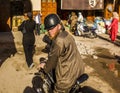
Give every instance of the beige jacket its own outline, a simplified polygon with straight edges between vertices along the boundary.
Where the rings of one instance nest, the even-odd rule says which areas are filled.
[[[46,72],[48,72],[52,69],[55,69],[56,79],[57,83],[56,81],[56,87],[61,89],[65,89],[69,88],[74,84],[76,79],[84,72],[84,64],[77,48],[74,38],[65,31],[60,31],[60,33],[58,35],[53,41],[50,52],[48,57],[48,61],[46,65]]]

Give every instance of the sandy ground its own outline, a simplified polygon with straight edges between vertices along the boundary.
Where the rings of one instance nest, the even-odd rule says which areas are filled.
[[[95,53],[94,55],[82,55],[82,57],[86,65],[86,69],[85,72],[89,75],[89,79],[82,84],[83,90],[86,91],[88,91],[84,93],[120,93],[120,70],[117,68],[120,68],[120,65],[115,57],[115,55],[118,55],[118,57],[120,53],[119,42],[120,44],[119,39],[118,37],[117,42],[113,43],[109,41],[109,36],[104,34],[102,35],[101,35],[97,38],[93,39],[85,38],[76,36],[75,38],[76,42],[81,42],[86,45],[90,47],[92,49],[94,49]],[[34,73],[38,71],[37,70],[36,67],[39,63],[39,58],[42,57],[47,57],[47,54],[42,52],[41,50],[43,49],[45,45],[42,41],[43,34],[38,37],[37,38],[36,36],[37,40],[36,42],[40,42],[37,45],[36,51],[34,57],[34,61],[36,66],[33,69],[28,69],[25,62],[24,54],[21,44],[17,43],[17,51],[14,56],[8,56],[8,52],[2,52],[2,55],[0,61],[3,62],[0,68],[0,93],[34,93],[32,92],[27,92],[28,89],[32,88],[32,80],[34,76]],[[1,45],[4,50],[6,46],[6,43],[5,43]],[[113,62],[114,66],[110,70],[110,66]],[[88,92],[90,91],[92,91],[93,92]],[[4,61],[1,60],[5,59],[4,60]]]

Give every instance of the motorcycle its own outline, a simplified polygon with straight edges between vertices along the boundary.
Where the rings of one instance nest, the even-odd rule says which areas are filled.
[[[54,80],[53,77],[52,73],[44,73],[46,72],[42,69],[40,69],[36,74],[35,72],[35,77],[34,77],[32,82],[34,91],[37,93],[53,93]],[[89,76],[85,73],[83,74],[77,79],[75,83],[72,87],[69,93],[83,93],[81,92],[81,88],[80,84],[87,80]]]
[[[41,69],[36,73],[35,74],[35,75],[32,81],[34,91],[37,93],[53,93],[53,90],[52,92],[54,82],[53,78],[51,74],[52,73],[44,73],[46,72],[42,69]]]
[[[81,36],[91,38],[96,38],[97,37],[97,33],[95,32],[96,28],[97,27],[91,27],[86,25],[82,22],[77,22],[76,25],[76,30],[75,34],[78,34],[76,35]]]

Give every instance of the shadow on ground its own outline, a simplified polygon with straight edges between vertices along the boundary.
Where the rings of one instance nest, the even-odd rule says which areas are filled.
[[[81,93],[103,93],[93,88],[88,86],[84,86],[81,90]],[[35,89],[29,86],[27,86],[24,91],[23,93],[38,93],[34,90]],[[40,93],[41,93],[41,92],[40,91]]]
[[[118,37],[116,38],[120,40],[120,36],[116,36]]]
[[[98,34],[98,38],[102,39],[111,43],[112,43],[117,46],[120,46],[120,41],[118,40],[117,40],[114,42],[113,42],[107,38],[103,37],[99,35]],[[117,39],[120,39],[120,36],[118,36]]]
[[[2,33],[1,31],[0,38],[1,36],[0,41],[1,41],[0,44],[0,68],[1,66],[6,59],[10,57],[15,55],[17,51],[17,50],[15,46],[14,37],[12,33],[13,32],[4,32]]]
[[[27,86],[23,92],[24,93],[38,93],[36,92],[35,92],[33,88],[29,86]]]
[[[103,93],[93,88],[88,86],[85,86],[81,89],[82,93]]]
[[[117,68],[120,68],[120,64],[118,62],[117,58],[119,58],[118,56],[116,59],[115,55],[112,55],[109,51],[108,49],[98,47],[96,50],[97,54],[95,55],[99,58],[95,59],[94,60],[92,56],[87,56],[86,60],[85,58],[84,61],[85,63],[95,69],[95,70],[102,78],[106,82],[114,89],[119,93],[120,93],[120,88],[119,90],[120,82],[120,77],[119,79],[120,75],[120,69]],[[113,69],[111,69],[110,65],[111,65],[114,64]],[[119,72],[118,73],[116,77],[115,71]]]

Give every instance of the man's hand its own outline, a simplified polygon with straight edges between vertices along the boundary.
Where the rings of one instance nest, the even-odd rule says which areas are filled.
[[[42,67],[43,69],[46,63],[40,63],[37,68],[39,71]]]
[[[41,68],[45,68],[43,67],[45,66],[47,61],[46,58],[42,57],[41,57],[39,61],[40,61],[40,63],[37,68],[39,71]]]

